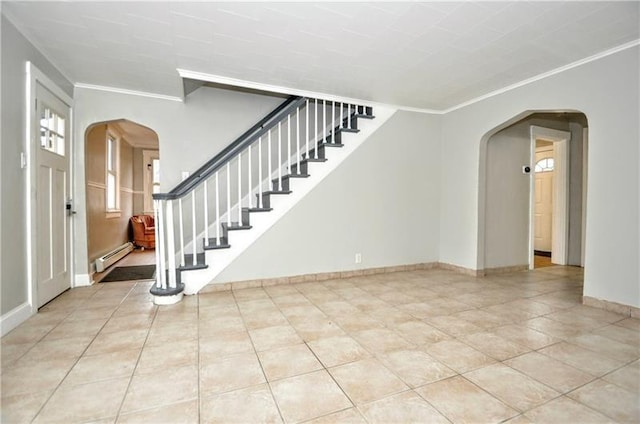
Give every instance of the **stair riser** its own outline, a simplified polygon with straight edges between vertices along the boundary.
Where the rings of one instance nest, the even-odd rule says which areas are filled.
[[[358,129],[358,118],[352,115],[350,121],[350,126],[349,123],[349,119],[350,118],[346,117],[343,119],[342,128]]]
[[[371,116],[373,115],[373,111],[372,107],[368,106],[357,106],[356,109],[356,113],[359,114]]]
[[[279,180],[277,179],[274,181],[272,181],[272,190],[277,191],[289,191],[290,189],[290,179],[288,178],[283,178],[281,182],[281,184],[279,184]]]
[[[300,173],[298,170],[298,164],[293,164],[291,168],[291,172],[295,174],[308,174],[308,163],[306,162],[300,162]]]

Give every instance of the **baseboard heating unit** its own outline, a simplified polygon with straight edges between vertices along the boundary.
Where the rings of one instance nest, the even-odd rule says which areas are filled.
[[[129,253],[134,250],[133,244],[129,242],[122,245],[111,251],[99,258],[95,262],[96,272],[102,272],[111,265],[127,255]]]

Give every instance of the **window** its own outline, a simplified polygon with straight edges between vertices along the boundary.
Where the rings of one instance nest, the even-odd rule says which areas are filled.
[[[552,172],[554,169],[554,159],[552,158],[546,158],[538,161],[535,166],[535,171],[536,173],[541,172]]]
[[[40,118],[40,134],[41,148],[57,154],[63,156],[65,155],[65,119],[54,111],[45,105],[45,106],[42,110]]]
[[[106,208],[107,212],[114,211],[118,211],[119,207],[119,183],[118,174],[119,164],[118,139],[109,134],[107,135],[106,162]]]

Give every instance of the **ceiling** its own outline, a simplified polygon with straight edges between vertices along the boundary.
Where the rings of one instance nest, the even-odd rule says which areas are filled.
[[[159,146],[158,137],[154,131],[146,127],[127,120],[122,119],[120,120],[110,122],[111,125],[117,126],[123,136],[129,145],[136,148],[149,149],[157,150]]]
[[[176,68],[266,84],[409,107],[442,110],[639,38],[639,2],[536,2],[515,1],[511,2],[282,3],[143,2],[20,2],[2,1],[2,11],[72,82],[107,86],[179,97],[184,93]]]

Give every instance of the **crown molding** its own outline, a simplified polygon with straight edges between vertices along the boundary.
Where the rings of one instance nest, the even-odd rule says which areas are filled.
[[[102,91],[135,96],[145,97],[178,102],[184,102],[183,98],[179,97],[159,94],[139,91],[106,86],[97,85],[82,83],[75,83],[73,87],[78,88],[93,90]]]
[[[445,109],[432,109],[385,103],[350,97],[340,96],[332,94],[256,82],[178,68],[177,71],[181,78],[185,78],[238,87],[275,93],[323,99],[331,101],[372,106],[382,106],[404,111],[428,114],[443,115],[519,88],[544,79],[598,60],[614,54],[640,45],[640,38],[621,45],[540,74],[466,101]],[[76,83],[73,87],[95,90],[181,102],[185,102],[183,98],[146,92],[82,83]]]
[[[442,114],[446,114],[487,99],[516,89],[566,71],[600,59],[608,56],[634,47],[640,45],[640,38],[632,41],[571,63],[537,75],[494,91],[459,104],[439,112]]]

